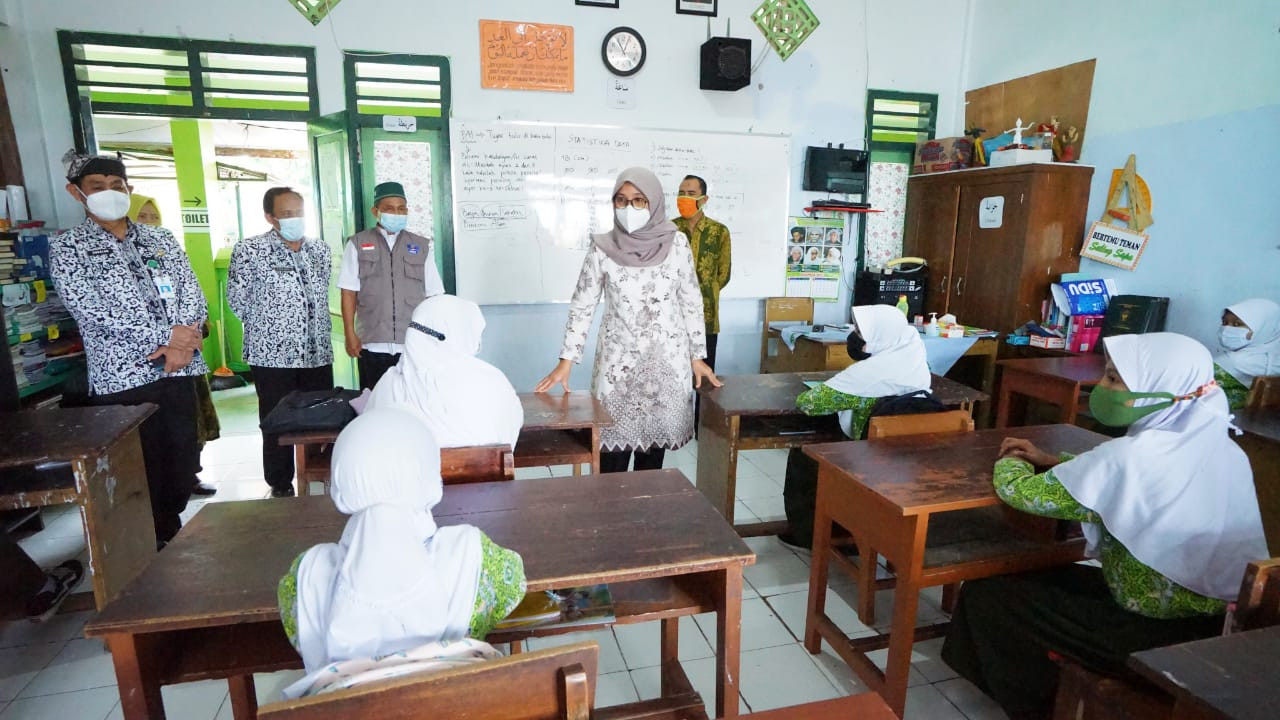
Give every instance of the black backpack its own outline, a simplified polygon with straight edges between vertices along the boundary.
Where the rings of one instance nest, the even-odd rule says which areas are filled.
[[[787,532],[780,535],[780,539],[791,545],[807,548],[811,547],[816,498],[818,467],[817,461],[804,454],[802,447],[791,448],[786,468],[784,486],[784,506],[789,528]],[[921,390],[909,394],[881,397],[874,404],[868,419],[880,416],[922,414],[942,412],[946,409],[929,391]],[[865,439],[866,431],[865,425],[857,440]]]
[[[272,434],[281,434],[293,432],[340,430],[357,416],[349,402],[361,395],[360,391],[341,388],[327,390],[311,391],[293,391],[286,395],[260,424],[262,432]]]

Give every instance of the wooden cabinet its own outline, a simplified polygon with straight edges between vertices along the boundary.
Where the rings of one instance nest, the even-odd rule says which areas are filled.
[[[925,306],[927,312],[954,313],[960,322],[1009,333],[1024,322],[1040,319],[1041,303],[1048,295],[1050,284],[1062,274],[1078,271],[1081,245],[1084,237],[1092,167],[1066,164],[1028,164],[1010,167],[984,168],[913,176],[909,179],[903,255],[925,257],[929,266],[930,278]],[[993,207],[1002,203],[998,213]]]

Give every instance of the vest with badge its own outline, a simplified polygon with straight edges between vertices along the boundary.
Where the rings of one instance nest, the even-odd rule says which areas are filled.
[[[350,241],[356,244],[359,271],[360,289],[357,295],[356,316],[356,332],[362,343],[384,343],[403,344],[414,308],[425,299],[425,281],[432,240],[405,230],[400,232],[393,249],[389,249],[385,238],[378,227],[355,234]]]

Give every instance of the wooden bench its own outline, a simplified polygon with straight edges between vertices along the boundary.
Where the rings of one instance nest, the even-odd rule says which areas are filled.
[[[861,693],[861,694],[795,706],[791,706],[763,712],[751,713],[750,718],[756,720],[898,720],[898,717],[877,693]]]
[[[473,720],[588,720],[591,716],[596,681],[599,649],[595,643],[580,643],[564,647],[525,653],[420,676],[410,675],[261,707],[257,716],[263,720],[426,720],[464,716]]]

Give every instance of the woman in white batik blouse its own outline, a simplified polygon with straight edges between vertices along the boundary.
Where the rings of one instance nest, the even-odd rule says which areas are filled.
[[[593,379],[593,392],[611,414],[616,424],[601,431],[601,471],[626,472],[634,451],[636,470],[662,468],[665,449],[679,449],[693,436],[694,389],[705,380],[718,387],[722,384],[705,362],[706,344],[703,305],[688,240],[666,216],[664,194],[656,176],[645,168],[623,170],[615,182],[613,196],[615,219],[611,231],[593,235],[571,303],[559,364],[535,389],[541,393],[560,383],[567,392],[571,366],[582,359],[596,306],[605,298],[605,313],[599,333]]]

